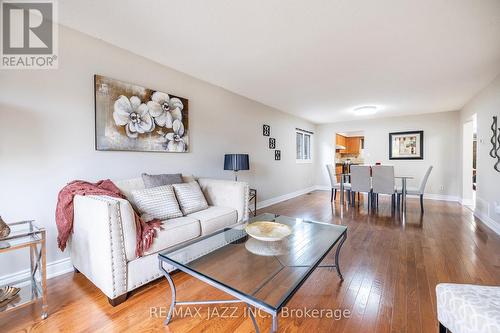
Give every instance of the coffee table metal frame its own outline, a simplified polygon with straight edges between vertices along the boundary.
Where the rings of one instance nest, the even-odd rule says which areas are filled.
[[[303,277],[286,297],[282,299],[278,307],[273,307],[251,296],[232,288],[231,287],[195,271],[184,265],[166,257],[168,253],[174,252],[207,238],[212,237],[216,234],[224,232],[231,228],[227,228],[216,233],[199,238],[182,246],[181,248],[176,248],[159,254],[159,266],[169,284],[171,291],[171,301],[169,311],[166,319],[163,325],[168,325],[171,321],[174,309],[176,305],[201,305],[220,304],[245,303],[249,310],[249,314],[257,333],[260,332],[258,326],[256,319],[250,307],[251,306],[264,311],[272,316],[272,321],[271,332],[274,333],[278,331],[278,315],[281,310],[317,267],[324,268],[336,268],[337,273],[341,281],[344,280],[340,270],[339,261],[340,251],[344,242],[347,238],[347,229],[337,238],[323,255],[311,266],[286,266],[289,267],[309,267],[309,269]],[[176,289],[173,279],[167,270],[163,267],[163,263],[167,263],[175,268],[188,274],[236,298],[229,300],[214,300],[192,301],[177,301]],[[319,265],[326,256],[338,243],[335,255],[335,265]],[[312,221],[307,222],[332,225],[327,223]]]

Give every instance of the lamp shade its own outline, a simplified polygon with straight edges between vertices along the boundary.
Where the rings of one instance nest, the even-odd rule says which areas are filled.
[[[249,170],[249,155],[247,154],[225,154],[224,163],[224,170],[231,170],[235,171],[244,170]]]

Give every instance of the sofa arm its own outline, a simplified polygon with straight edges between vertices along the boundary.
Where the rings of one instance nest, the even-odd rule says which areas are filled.
[[[210,205],[229,207],[236,209],[238,213],[238,222],[242,222],[248,220],[249,187],[247,183],[234,181],[212,179],[206,178],[200,178],[198,181],[202,190],[204,193]]]
[[[71,254],[73,265],[109,297],[113,299],[127,293],[127,255],[130,259],[130,248],[135,259],[135,229],[134,215],[131,205],[127,200],[105,196],[74,196],[74,214],[73,231],[70,242]]]

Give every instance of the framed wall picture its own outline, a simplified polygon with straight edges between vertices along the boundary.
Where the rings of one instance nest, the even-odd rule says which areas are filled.
[[[275,160],[281,160],[281,150],[275,150]]]
[[[97,150],[110,151],[170,152],[184,153],[189,151],[189,144],[188,99],[163,92],[102,76],[94,75],[95,100],[95,144]]]
[[[270,126],[265,124],[263,126],[263,136],[270,136]]]
[[[269,149],[275,149],[276,147],[276,139],[274,138],[269,138]]]
[[[406,132],[397,132],[389,133],[389,160],[419,160],[423,159],[424,155],[424,131],[408,131]]]

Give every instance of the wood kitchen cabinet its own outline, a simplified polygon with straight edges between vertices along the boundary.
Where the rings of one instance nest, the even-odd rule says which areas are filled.
[[[336,145],[340,145],[346,147],[346,144],[347,138],[341,135],[337,134],[336,135]]]
[[[353,154],[358,154],[360,153],[361,145],[361,141],[362,137],[349,137],[347,138],[346,139],[346,145],[345,145],[347,149],[346,150],[344,153]]]

